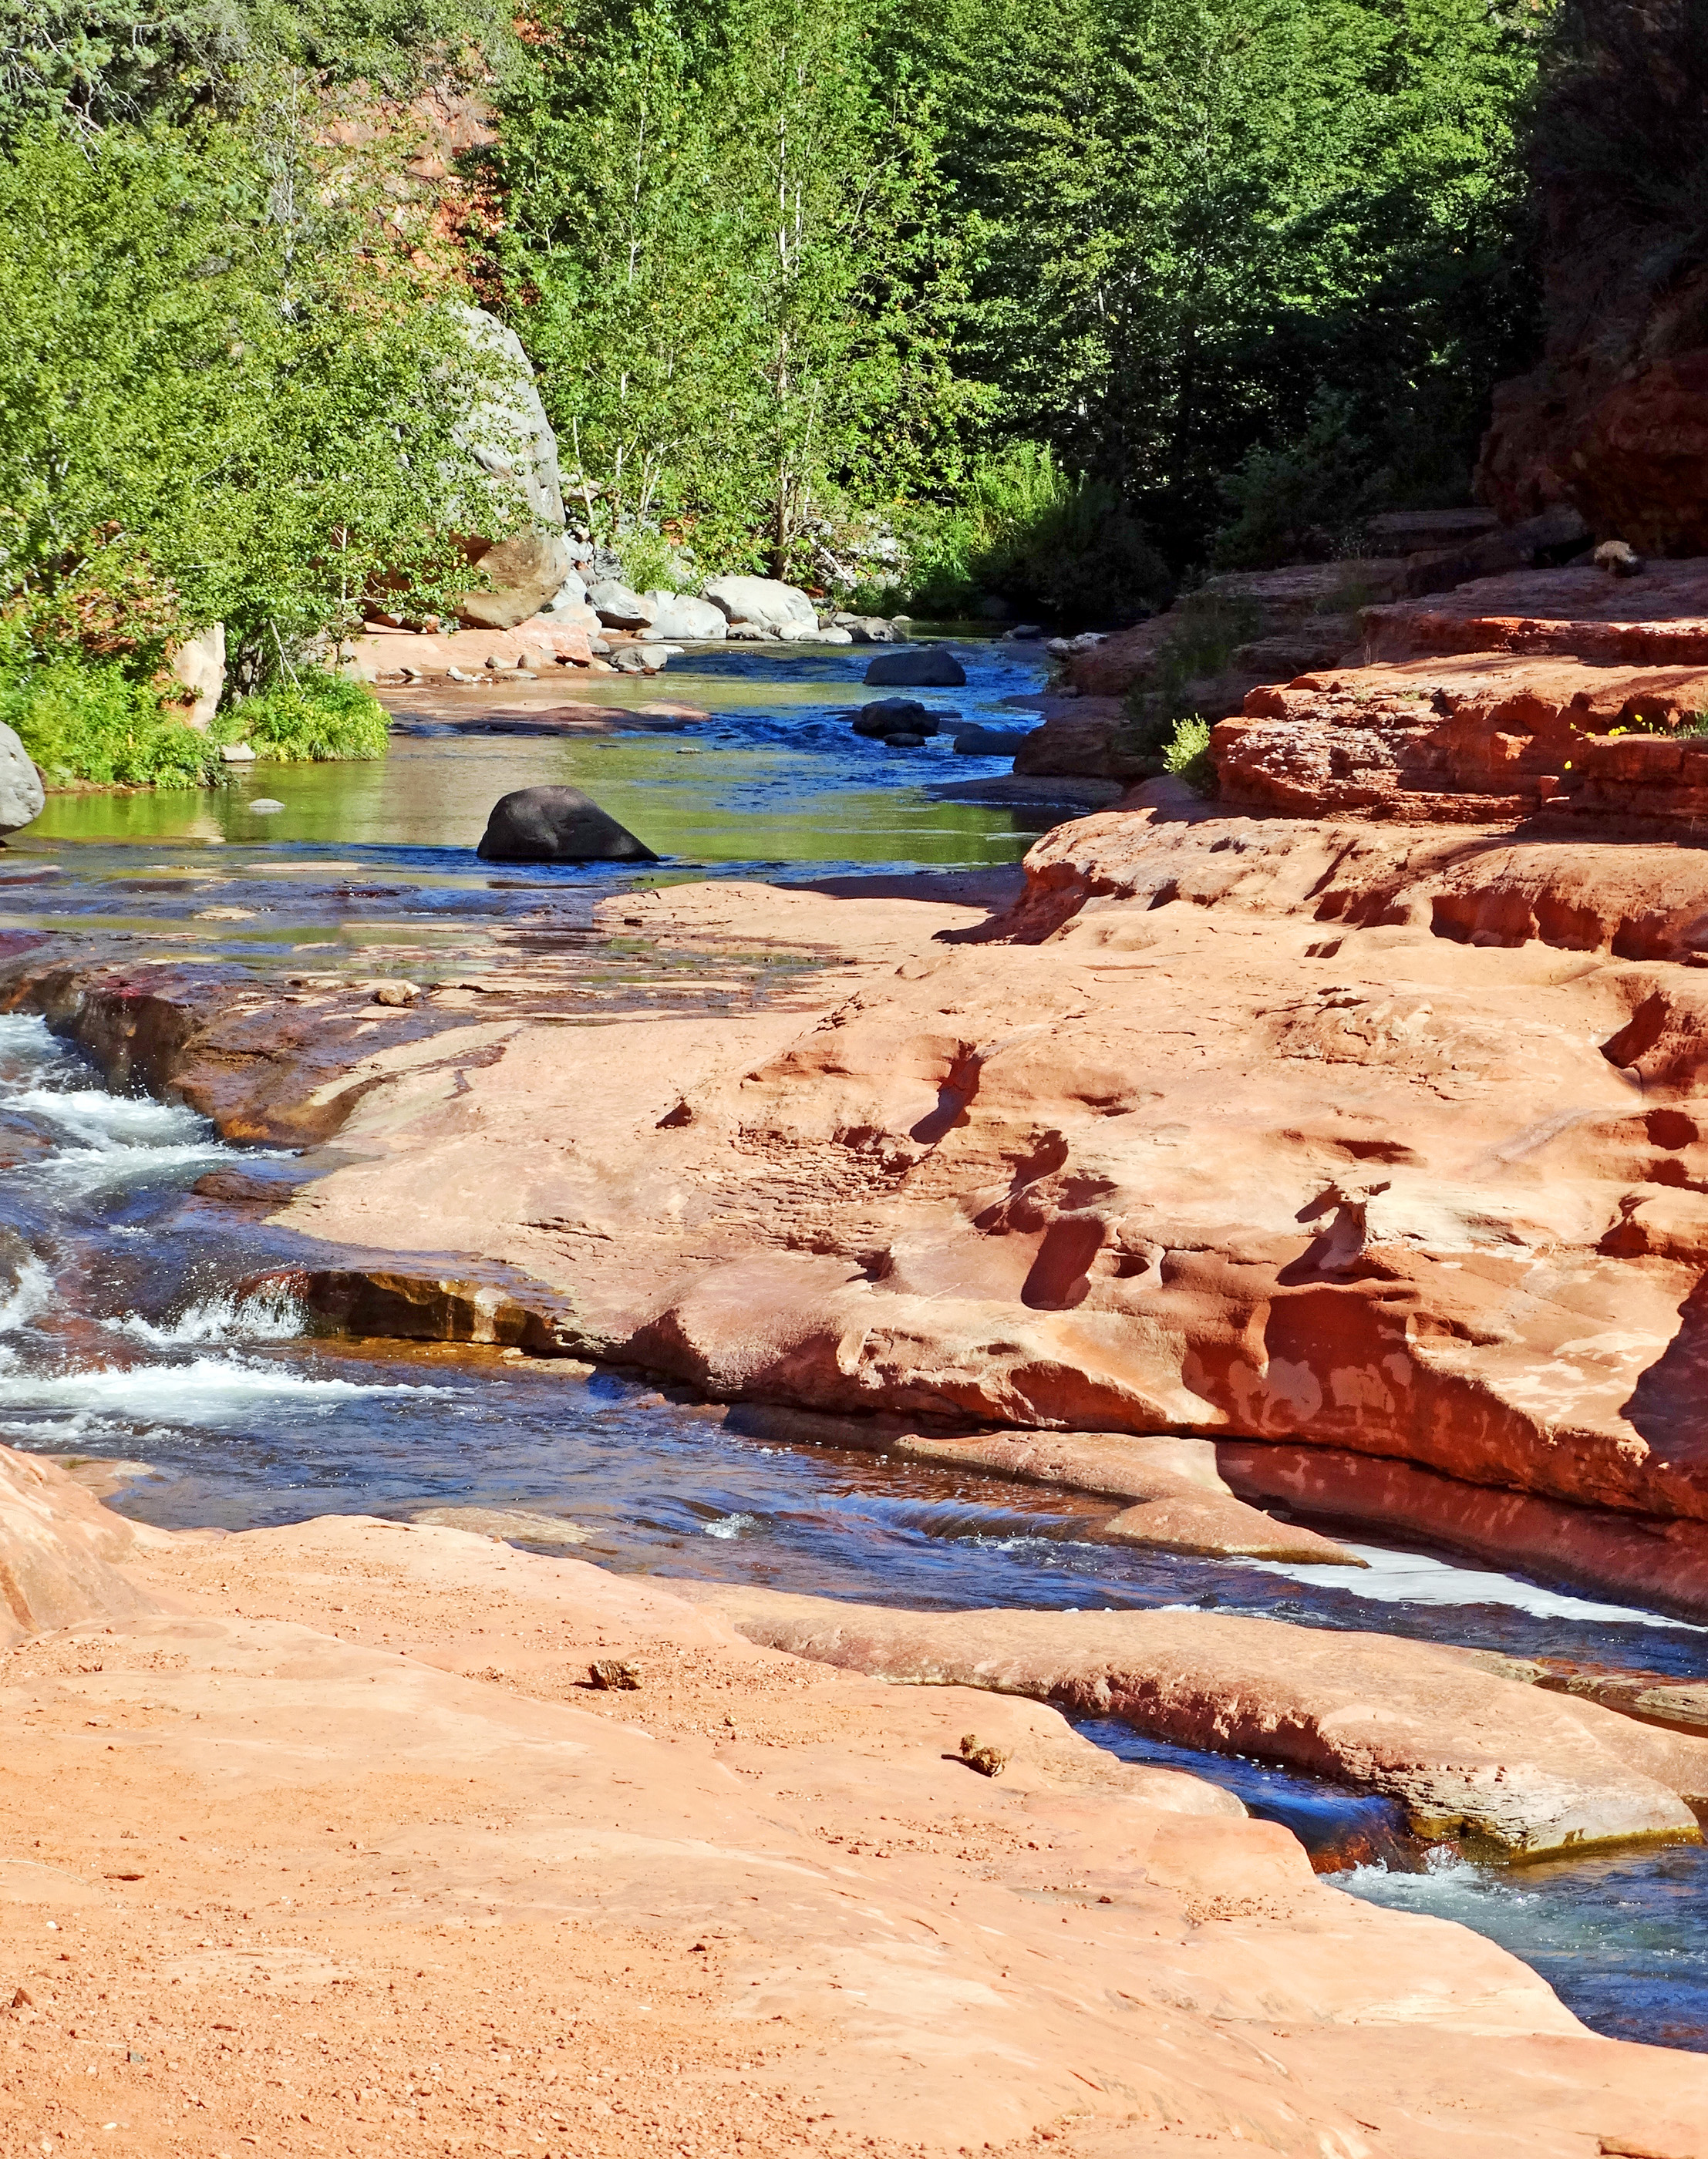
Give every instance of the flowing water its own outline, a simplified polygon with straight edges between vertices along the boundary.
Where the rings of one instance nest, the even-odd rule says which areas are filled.
[[[453,1349],[312,1339],[287,1297],[238,1297],[237,1282],[303,1248],[194,1193],[195,1179],[222,1163],[287,1182],[304,1171],[282,1153],[227,1147],[187,1109],[114,1095],[34,1017],[0,1022],[0,1437],[26,1447],[148,1464],[116,1504],[161,1525],[256,1525],[343,1510],[406,1514],[435,1504],[508,1506],[566,1517],[587,1534],[584,1556],[615,1568],[733,1580],[930,1609],[1012,1604],[1058,1609],[1190,1607],[1708,1676],[1708,1631],[1422,1553],[1363,1545],[1368,1571],[1181,1558],[1086,1541],[1086,1511],[1059,1494],[827,1449],[766,1445],[727,1432],[720,1414],[625,1376]],[[686,992],[592,933],[590,901],[634,872],[487,872],[467,852],[491,799],[507,786],[568,777],[588,786],[673,858],[648,878],[733,867],[775,875],[758,852],[774,846],[794,874],[932,863],[973,869],[1017,857],[1032,836],[1012,810],[934,800],[932,783],[1000,768],[939,750],[902,758],[812,718],[857,670],[845,654],[774,660],[731,655],[724,673],[682,681],[732,740],[678,762],[679,738],[656,732],[575,743],[429,735],[406,739],[382,766],[267,771],[264,785],[287,810],[257,816],[254,779],[229,795],[62,798],[0,867],[0,935],[92,934],[148,955],[253,964],[448,965],[562,901],[546,943],[620,1007]],[[1505,1869],[1416,1849],[1392,1805],[1255,1763],[1196,1754],[1100,1722],[1088,1733],[1123,1757],[1188,1768],[1232,1788],[1253,1812],[1286,1823],[1353,1894],[1461,1920],[1525,1957],[1596,2030],[1708,2052],[1708,1865],[1694,1848]],[[965,711],[1031,688],[1026,660],[1001,649],[976,654]]]

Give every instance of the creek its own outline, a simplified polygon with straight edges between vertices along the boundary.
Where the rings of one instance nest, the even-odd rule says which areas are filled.
[[[1697,1677],[1708,1676],[1708,1630],[1366,1539],[1368,1571],[1193,1559],[1086,1541],[1084,1515],[1059,1494],[824,1448],[764,1444],[725,1431],[718,1413],[629,1375],[466,1349],[315,1338],[287,1297],[237,1295],[235,1285],[299,1248],[191,1188],[221,1165],[291,1181],[314,1165],[227,1144],[185,1107],[108,1093],[89,1064],[24,1014],[0,1018],[0,1434],[9,1445],[137,1464],[114,1504],[159,1525],[246,1527],[345,1510],[404,1516],[433,1505],[507,1507],[567,1517],[584,1535],[575,1553],[613,1568],[729,1580],[920,1608],[1199,1607]],[[577,739],[427,733],[401,736],[381,765],[269,769],[215,795],[60,797],[0,862],[0,940],[57,934],[137,957],[245,963],[259,971],[396,966],[441,976],[518,940],[531,965],[547,950],[611,1011],[693,998],[696,984],[598,934],[592,903],[628,883],[708,874],[853,877],[927,866],[976,871],[1017,861],[1049,814],[937,797],[937,785],[1000,775],[1007,760],[958,758],[942,740],[909,754],[852,737],[831,704],[857,702],[863,654],[727,654],[671,669],[667,685],[714,713],[691,734],[652,729]],[[1525,1958],[1597,2031],[1708,2052],[1708,1861],[1690,1846],[1508,1868],[1414,1846],[1390,1804],[1251,1763],[1189,1753],[1100,1722],[1082,1728],[1121,1757],[1187,1768],[1233,1789],[1254,1813],[1287,1824],[1339,1886],[1374,1901],[1458,1919]],[[655,870],[487,870],[468,852],[497,794],[546,779],[584,785],[669,858]],[[970,686],[925,702],[1002,722],[1002,701],[1036,687],[1038,665],[1022,648],[963,643]],[[624,683],[607,692],[616,709],[653,693]]]

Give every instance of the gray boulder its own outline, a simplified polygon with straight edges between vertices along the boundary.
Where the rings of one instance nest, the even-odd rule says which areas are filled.
[[[518,488],[531,515],[541,523],[562,529],[565,521],[556,435],[545,413],[526,355],[515,332],[482,309],[460,305],[453,308],[473,347],[497,361],[496,376],[453,431],[457,444],[481,471]]]
[[[564,613],[587,605],[587,588],[578,569],[572,566],[556,594],[546,604],[542,612],[547,614]]]
[[[616,579],[598,580],[587,587],[587,603],[593,607],[605,627],[623,629],[641,629],[651,628],[654,619],[652,607]]]
[[[0,722],[0,836],[23,828],[39,815],[44,805],[44,793],[40,774],[25,751],[18,735],[10,727]]]
[[[644,595],[644,603],[651,610],[650,629],[659,637],[699,641],[715,641],[727,639],[729,620],[721,608],[707,599],[655,589]]]
[[[562,533],[532,529],[488,547],[479,542],[465,543],[490,589],[465,593],[455,606],[456,618],[464,627],[506,630],[536,615],[562,588],[572,568]]]
[[[965,670],[952,655],[940,648],[932,647],[900,652],[879,654],[867,665],[863,679],[867,685],[903,687],[960,687],[966,683]]]
[[[817,635],[819,621],[814,603],[804,591],[779,581],[747,576],[728,576],[711,579],[704,588],[704,597],[717,607],[730,622],[747,621],[792,642]]]
[[[657,855],[580,790],[566,785],[539,785],[508,793],[494,806],[476,854],[483,860],[505,862],[657,861]]]

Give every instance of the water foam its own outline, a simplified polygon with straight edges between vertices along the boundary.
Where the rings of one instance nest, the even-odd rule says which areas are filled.
[[[157,1324],[133,1312],[101,1323],[106,1328],[160,1349],[234,1341],[282,1341],[298,1338],[305,1330],[308,1313],[300,1297],[282,1283],[274,1282],[244,1296],[230,1291],[190,1306],[174,1319]]]
[[[1535,1616],[1706,1632],[1708,1628],[1642,1609],[1597,1602],[1547,1589],[1511,1575],[1455,1565],[1428,1556],[1343,1540],[1344,1548],[1367,1563],[1364,1570],[1353,1573],[1344,1567],[1261,1561],[1246,1561],[1248,1566],[1317,1587],[1337,1589],[1373,1602],[1416,1603],[1441,1606],[1493,1605],[1511,1607]]]
[[[16,1090],[6,1097],[8,1108],[45,1119],[62,1130],[78,1146],[97,1149],[179,1144],[212,1135],[212,1127],[205,1118],[182,1105],[158,1102],[145,1097],[111,1095],[91,1085],[60,1088],[37,1085]]]
[[[32,1257],[19,1268],[15,1286],[0,1302],[0,1334],[18,1330],[46,1308],[50,1302],[54,1286],[51,1272],[39,1259]]]
[[[186,1364],[91,1367],[48,1373],[8,1372],[0,1378],[0,1411],[61,1409],[119,1414],[147,1422],[162,1416],[187,1424],[211,1421],[225,1410],[246,1408],[262,1400],[313,1408],[366,1397],[434,1395],[445,1390],[435,1387],[403,1383],[369,1383],[303,1375],[287,1365],[233,1356],[200,1356]]]

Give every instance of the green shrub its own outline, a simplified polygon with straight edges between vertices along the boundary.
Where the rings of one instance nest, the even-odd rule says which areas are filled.
[[[1183,779],[1199,796],[1212,797],[1218,792],[1219,777],[1209,752],[1210,727],[1208,721],[1195,714],[1179,721],[1162,754],[1165,772]]]
[[[265,690],[240,700],[215,724],[214,735],[220,743],[246,741],[261,761],[284,763],[375,759],[386,753],[390,717],[365,684],[322,668],[304,665]]]
[[[176,788],[209,785],[219,769],[218,749],[210,738],[190,727],[152,684],[133,679],[113,661],[88,661],[62,654],[44,662],[16,665],[0,683],[0,720],[13,727],[51,786],[75,781]]]
[[[1047,448],[1023,441],[974,463],[965,492],[954,505],[918,515],[908,538],[911,565],[903,581],[882,594],[882,601],[908,605],[929,615],[951,615],[969,608],[981,594],[996,594],[1023,607],[1073,619],[1112,624],[1139,617],[1162,594],[1167,580],[1160,558],[1111,484],[1067,472]]]
[[[625,583],[638,594],[657,589],[675,592],[692,588],[693,577],[686,574],[682,552],[660,534],[638,527],[622,535],[614,546],[623,566]]]

